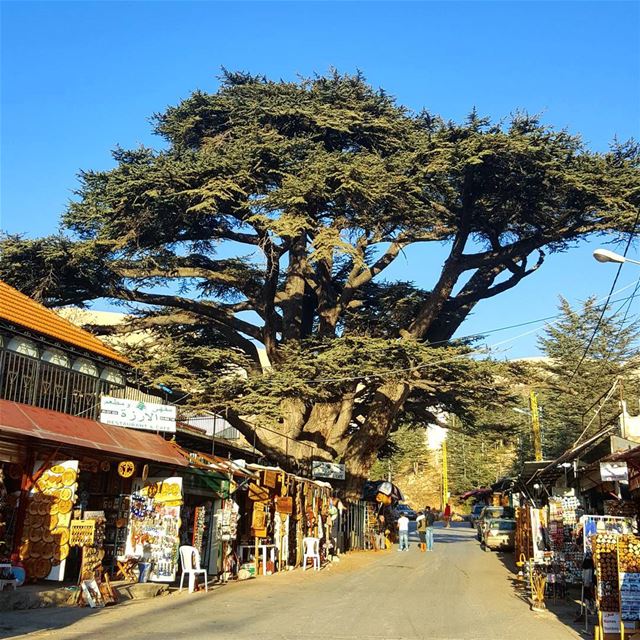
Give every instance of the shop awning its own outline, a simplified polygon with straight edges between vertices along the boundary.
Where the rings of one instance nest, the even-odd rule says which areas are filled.
[[[607,456],[600,461],[606,462],[613,461],[611,462],[623,461],[640,468],[640,445],[626,450],[615,452]]]
[[[543,469],[538,470],[528,479],[527,484],[531,484],[536,481],[540,481],[543,483],[552,483],[564,473],[563,463],[570,463],[595,446],[604,439],[610,437],[610,433],[617,425],[611,425],[592,437],[580,444],[566,451],[555,460],[546,465]]]
[[[74,416],[5,400],[0,400],[0,436],[7,435],[16,438],[31,438],[46,442],[50,445],[64,445],[99,451],[124,458],[135,458],[184,467],[188,466],[188,460],[176,446],[155,434],[104,424],[94,420]]]
[[[227,496],[229,491],[229,482],[228,478],[217,473],[191,467],[185,473],[183,487],[187,493],[188,489],[199,488],[209,490],[220,496]]]

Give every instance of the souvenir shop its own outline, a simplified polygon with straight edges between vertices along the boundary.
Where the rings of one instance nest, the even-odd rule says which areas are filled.
[[[61,429],[47,438],[45,428],[39,425],[38,438],[27,438],[3,424],[0,439],[0,562],[3,579],[11,577],[18,585],[39,580],[72,583],[92,583],[80,591],[85,602],[95,601],[104,589],[103,600],[109,593],[109,578],[134,578],[131,540],[135,522],[143,513],[137,506],[139,495],[135,484],[148,473],[150,463],[160,463],[166,470],[163,480],[189,464],[186,457],[173,445],[154,434],[133,431],[61,414],[51,428]],[[180,494],[172,495],[172,500],[165,500],[166,491],[158,490],[156,496],[144,496],[165,509],[181,500]],[[147,530],[146,546],[139,558],[150,554],[161,555]],[[146,516],[153,503],[148,499],[144,506]],[[168,528],[172,524],[165,518],[163,522]],[[93,436],[90,442],[86,437],[88,432]]]
[[[192,546],[198,550],[201,560],[201,566],[211,575],[219,575],[227,579],[230,573],[229,565],[237,535],[240,508],[235,500],[238,487],[259,476],[246,469],[244,465],[230,460],[197,452],[189,452],[190,467],[184,471],[183,487],[184,501],[181,518],[180,541],[181,545]]]
[[[288,474],[278,467],[267,467],[255,464],[247,464],[246,469],[253,474],[251,478],[246,478],[232,494],[233,502],[237,507],[236,543],[231,556],[225,566],[225,573],[246,577],[246,573],[265,575],[302,565],[304,552],[303,540],[306,536],[319,539],[319,550],[322,561],[336,553],[339,537],[339,516],[344,507],[341,501],[332,496],[332,486],[328,483]]]
[[[638,563],[640,568],[640,541],[636,541],[638,507],[632,465],[625,462],[637,455],[640,462],[640,446],[638,454],[634,449],[605,456],[579,465],[575,460],[564,460],[565,464],[552,463],[539,470],[525,483],[521,484],[520,505],[516,512],[516,550],[518,565],[529,587],[534,608],[544,608],[549,601],[569,597],[579,599],[586,629],[589,624],[588,613],[597,610],[601,637],[620,637],[620,621],[624,619],[627,630],[640,628],[640,606],[631,614],[630,594],[637,578],[623,575],[618,586],[619,574],[632,573],[637,551]]]

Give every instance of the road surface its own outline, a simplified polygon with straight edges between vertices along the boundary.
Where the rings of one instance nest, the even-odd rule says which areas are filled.
[[[348,554],[341,562],[319,572],[295,571],[215,588],[208,593],[179,594],[97,610],[66,608],[0,614],[0,637],[27,637],[31,639],[72,640],[169,638],[173,639],[296,640],[494,640],[520,638],[531,640],[567,640],[580,637],[549,613],[535,614],[514,591],[509,572],[496,554],[482,552],[469,525],[459,525],[447,530],[436,528],[434,552],[420,553],[413,533],[411,548],[406,552],[391,551]]]

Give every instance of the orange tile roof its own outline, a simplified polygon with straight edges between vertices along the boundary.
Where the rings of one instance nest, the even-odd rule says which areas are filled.
[[[130,364],[128,360],[109,346],[87,331],[66,320],[50,309],[32,299],[0,280],[0,319],[4,320],[47,336],[76,347],[125,364]]]

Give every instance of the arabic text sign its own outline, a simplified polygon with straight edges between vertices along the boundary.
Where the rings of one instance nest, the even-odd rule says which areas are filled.
[[[116,398],[104,395],[101,399],[101,408],[100,421],[107,424],[143,430],[162,432],[176,432],[176,406]]]
[[[332,463],[321,461],[312,461],[312,478],[326,478],[344,480],[345,478],[345,465],[342,464]]]

